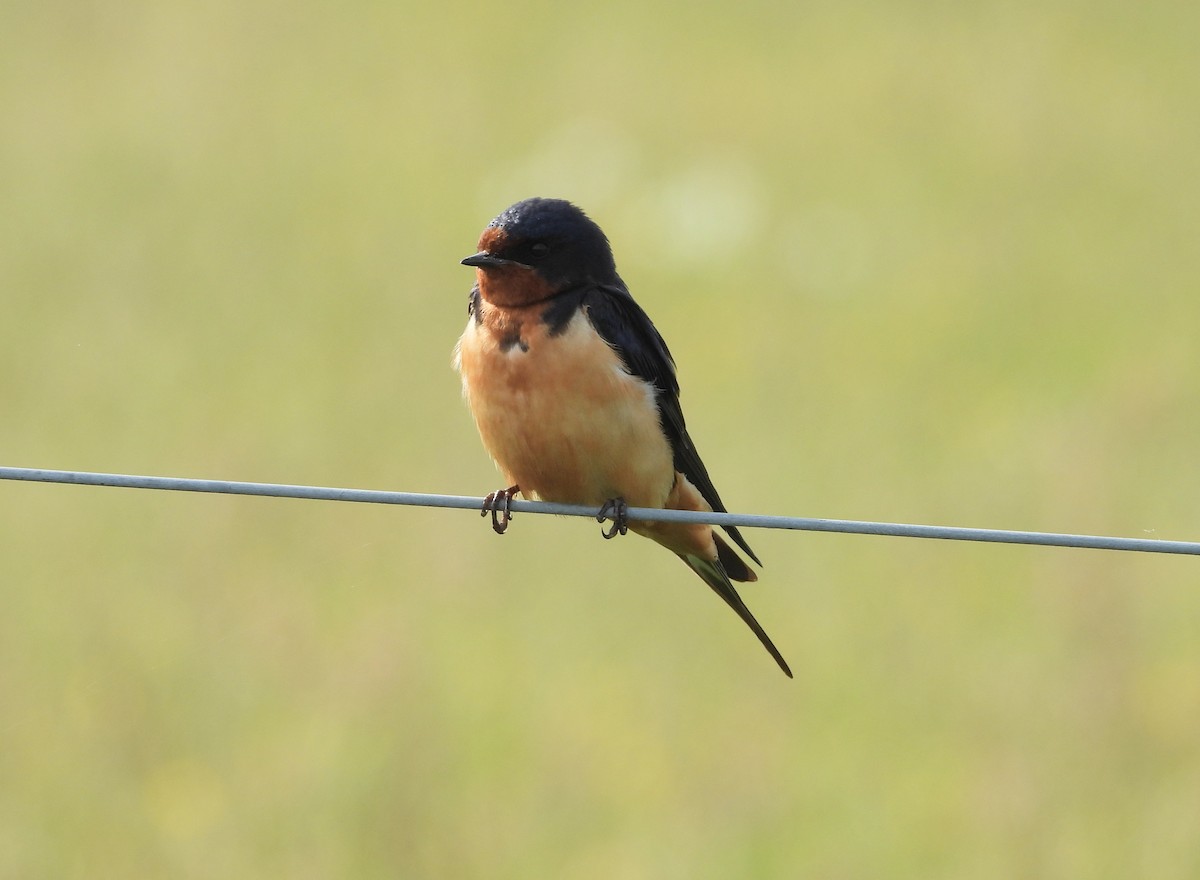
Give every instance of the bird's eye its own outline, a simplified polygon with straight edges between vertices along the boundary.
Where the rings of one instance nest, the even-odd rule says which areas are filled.
[[[530,248],[530,253],[534,259],[540,259],[546,256],[549,251],[549,245],[544,242],[534,242]]]

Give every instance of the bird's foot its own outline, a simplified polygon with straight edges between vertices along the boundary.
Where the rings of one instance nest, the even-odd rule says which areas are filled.
[[[491,513],[493,530],[498,534],[504,534],[512,517],[510,505],[514,495],[520,490],[518,484],[513,486],[490,493],[485,498],[481,510],[481,516],[486,516]]]
[[[602,530],[602,536],[606,539],[610,539],[619,534],[624,536],[628,531],[628,506],[623,498],[617,497],[606,501],[597,515],[597,522],[604,523],[611,518],[612,524],[608,530]]]

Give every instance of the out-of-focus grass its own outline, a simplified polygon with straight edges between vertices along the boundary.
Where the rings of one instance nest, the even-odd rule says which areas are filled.
[[[479,493],[495,486],[448,367],[471,276],[457,263],[491,215],[527,194],[573,197],[609,231],[622,272],[673,346],[696,439],[733,510],[1192,538],[1198,534],[1200,93],[1195,4],[811,4],[389,7],[137,2],[116,7],[11,3],[0,12],[0,458],[7,464]],[[735,619],[667,553],[635,539],[605,545],[586,523],[521,517],[504,541],[463,513],[13,484],[0,486],[0,876],[1193,877],[1200,869],[1200,569],[1189,559],[778,533],[751,536],[768,566],[746,597],[799,673],[788,683]]]

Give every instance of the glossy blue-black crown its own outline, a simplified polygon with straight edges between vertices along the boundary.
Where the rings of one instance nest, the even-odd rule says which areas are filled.
[[[560,283],[604,282],[612,280],[617,274],[609,242],[600,227],[579,208],[564,199],[530,198],[516,203],[497,216],[489,226],[503,229],[506,240],[503,255],[532,266],[550,280]]]

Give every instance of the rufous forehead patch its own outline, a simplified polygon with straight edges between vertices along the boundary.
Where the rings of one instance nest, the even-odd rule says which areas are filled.
[[[478,243],[478,249],[484,252],[495,254],[502,250],[507,240],[507,234],[501,227],[493,226],[489,226],[483,232]]]

